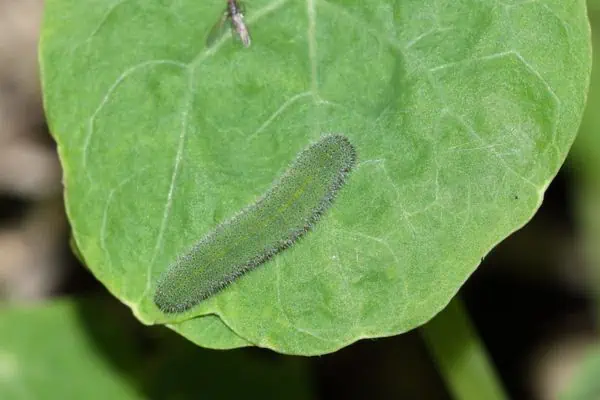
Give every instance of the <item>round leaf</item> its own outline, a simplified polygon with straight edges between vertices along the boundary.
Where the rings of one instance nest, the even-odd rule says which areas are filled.
[[[286,353],[317,354],[333,351],[361,338],[394,335],[422,325],[445,306],[491,248],[528,221],[539,206],[545,189],[563,162],[576,133],[584,105],[590,67],[590,40],[584,0],[503,1],[491,0],[425,1],[249,0],[245,16],[253,40],[247,49],[229,31],[210,48],[204,47],[207,34],[224,13],[225,1],[47,0],[41,46],[42,77],[47,115],[63,162],[67,207],[76,243],[95,276],[145,323],[165,323],[202,346],[231,347],[253,344]],[[343,133],[356,146],[359,160],[331,210],[304,239],[188,313],[168,318],[152,302],[156,281],[169,264],[208,232],[262,195],[302,149],[326,133]]]

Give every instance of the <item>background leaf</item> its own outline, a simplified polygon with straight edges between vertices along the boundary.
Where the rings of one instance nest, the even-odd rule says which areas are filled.
[[[182,399],[202,397],[211,398],[232,398],[249,397],[307,399],[313,397],[309,385],[308,368],[303,358],[285,358],[243,350],[224,352],[204,350],[165,330],[140,330],[139,324],[129,315],[122,313],[123,305],[101,298],[82,300],[63,299],[42,305],[3,309],[0,315],[0,390],[3,399],[54,399],[59,398],[96,399]]]
[[[589,32],[583,1],[391,1],[255,0],[248,4],[247,19],[254,41],[246,50],[228,36],[208,52],[204,47],[205,36],[224,8],[224,1],[98,1],[48,0],[42,33],[41,60],[46,111],[64,166],[67,208],[77,244],[95,276],[145,323],[165,323],[199,345],[223,348],[252,344],[287,353],[318,354],[333,351],[360,338],[393,335],[419,326],[443,308],[491,248],[530,219],[570,148],[582,114],[590,66]],[[258,198],[306,144],[331,131],[346,134],[358,149],[359,163],[330,213],[307,238],[181,318],[168,321],[151,301],[156,279],[172,260],[217,224]],[[225,326],[214,330],[216,314]]]
[[[135,346],[129,341],[130,337],[115,329],[111,324],[116,321],[98,305],[87,302],[56,301],[39,307],[4,308],[0,314],[0,391],[3,399],[54,399],[58,398],[103,399],[107,398],[124,399],[142,399],[141,394],[134,388],[131,379],[114,367],[110,360],[104,358],[98,343],[110,344],[113,348],[114,362],[122,364],[129,370],[135,360]],[[94,313],[93,323],[98,342],[86,334],[86,329],[78,311]]]

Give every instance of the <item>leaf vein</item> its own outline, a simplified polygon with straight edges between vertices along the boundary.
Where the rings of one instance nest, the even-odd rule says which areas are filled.
[[[181,116],[181,127],[177,150],[174,161],[174,164],[166,200],[162,219],[152,257],[148,266],[146,287],[142,295],[142,299],[151,288],[153,272],[155,261],[164,240],[164,235],[172,207],[175,188],[178,175],[183,157],[184,146],[188,130],[188,118],[193,98],[193,91],[192,93],[194,75],[190,69],[188,78],[189,86],[187,98]]]
[[[88,121],[86,133],[83,142],[81,166],[90,179],[91,178],[87,166],[89,149],[92,138],[94,134],[94,123],[97,117],[104,107],[108,102],[113,94],[122,83],[130,76],[139,70],[149,66],[160,65],[174,65],[180,67],[185,68],[184,64],[171,60],[148,60],[131,67],[124,71],[113,83],[109,88],[97,107],[92,114]]]

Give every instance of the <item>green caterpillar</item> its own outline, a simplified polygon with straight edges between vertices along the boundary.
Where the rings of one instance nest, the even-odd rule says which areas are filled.
[[[224,288],[241,276],[267,261],[278,253],[289,247],[309,231],[330,206],[356,162],[356,150],[345,136],[335,134],[325,136],[301,151],[288,169],[260,199],[218,226],[199,241],[184,255],[180,257],[159,277],[153,301],[161,311],[167,314],[173,314],[185,312]]]

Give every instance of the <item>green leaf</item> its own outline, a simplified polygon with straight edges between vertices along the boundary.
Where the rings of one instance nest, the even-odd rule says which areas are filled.
[[[187,337],[196,337],[195,342],[200,345],[207,348],[225,350],[253,345],[243,338],[239,336],[225,325],[219,317],[215,315],[206,315],[201,318],[202,323],[191,326],[189,325],[171,325],[169,327]]]
[[[62,398],[79,399],[140,399],[144,398],[134,387],[131,381],[105,357],[98,344],[110,345],[118,359],[112,361],[118,362],[129,370],[135,360],[134,347],[127,336],[113,326],[116,321],[113,315],[92,302],[78,303],[66,300],[59,300],[46,305],[14,308],[3,308],[0,314],[0,397],[7,400],[20,399],[58,399]],[[89,312],[93,314],[93,329],[97,340],[90,336],[83,317]]]
[[[201,350],[182,338],[165,330],[139,329],[139,323],[129,315],[122,315],[124,307],[117,303],[96,299],[65,299],[35,306],[2,309],[0,316],[0,396],[3,400],[24,399],[173,399],[206,398],[253,398],[278,399],[283,397],[298,400],[311,398],[307,365],[304,359],[267,354],[258,354],[244,350],[225,352]]]
[[[42,32],[40,53],[45,106],[64,168],[67,208],[77,245],[96,277],[146,324],[165,323],[199,345],[224,348],[253,344],[286,353],[319,354],[334,351],[361,338],[395,335],[421,325],[443,308],[494,245],[525,224],[539,207],[544,191],[564,160],[580,123],[590,67],[589,29],[583,1],[393,1],[255,0],[248,2],[246,16],[253,41],[247,50],[228,34],[211,49],[204,48],[205,37],[222,14],[225,1],[48,0]],[[356,146],[360,160],[329,213],[306,238],[193,310],[174,319],[166,318],[152,302],[156,280],[173,260],[221,222],[256,200],[302,149],[325,133],[343,133]],[[219,334],[212,336],[216,315],[222,320]]]

